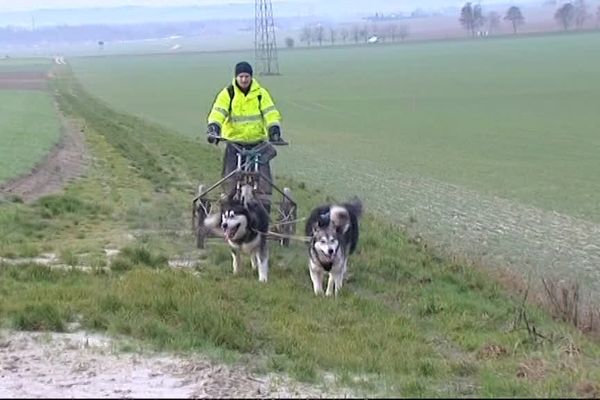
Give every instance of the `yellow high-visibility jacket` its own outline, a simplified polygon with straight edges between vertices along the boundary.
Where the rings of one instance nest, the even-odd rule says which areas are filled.
[[[280,125],[281,115],[276,108],[268,91],[264,88],[253,78],[249,91],[246,96],[237,86],[234,79],[233,83],[234,95],[232,103],[227,86],[218,94],[208,117],[208,123],[217,123],[221,128],[221,134],[223,138],[240,143],[253,143],[268,139],[268,128],[274,125]]]

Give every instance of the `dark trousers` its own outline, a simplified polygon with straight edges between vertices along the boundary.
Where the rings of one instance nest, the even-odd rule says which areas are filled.
[[[270,213],[272,191],[272,187],[266,180],[259,177],[259,183],[258,188],[255,193],[257,200],[262,203],[268,213]],[[227,144],[223,160],[223,165],[222,176],[224,177],[236,169],[237,165],[237,153],[235,148],[229,144]],[[222,184],[226,194],[231,195],[235,194],[236,184],[236,179],[235,175],[228,179]],[[259,165],[259,172],[271,181],[272,179],[270,164],[268,161],[267,163]],[[243,147],[247,149],[256,146],[254,145],[244,145]]]

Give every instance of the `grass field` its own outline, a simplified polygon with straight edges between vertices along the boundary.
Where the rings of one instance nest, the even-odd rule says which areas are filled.
[[[51,60],[46,58],[30,58],[10,59],[2,58],[0,62],[0,140],[2,144],[0,148],[0,183],[21,174],[28,172],[58,141],[60,134],[60,123],[50,94],[40,90],[21,90],[21,86],[28,86],[29,79],[40,80],[35,74],[47,72],[51,65]]]
[[[51,58],[39,58],[0,58],[0,72],[11,71],[47,71],[51,63]]]
[[[600,164],[597,128],[600,124],[597,106],[600,102],[600,81],[596,79],[600,63],[600,34],[583,34],[516,39],[503,39],[335,49],[286,51],[279,53],[283,76],[260,79],[270,88],[284,115],[286,133],[294,145],[285,154],[285,163],[276,164],[280,171],[320,185],[336,184],[330,188],[338,195],[358,190],[376,209],[386,199],[378,194],[380,186],[390,183],[379,178],[388,171],[430,178],[547,210],[553,210],[594,221],[600,221],[600,197],[596,177]],[[189,55],[71,59],[77,75],[91,92],[117,108],[164,125],[190,137],[203,136],[205,115],[216,92],[230,80],[232,65],[241,59],[253,59],[250,53],[210,53]],[[351,189],[334,178],[341,171],[351,171],[360,187]],[[325,162],[333,169],[328,174],[322,174]]]
[[[33,265],[0,267],[0,325],[22,330],[63,331],[74,321],[85,329],[130,336],[160,350],[207,353],[221,360],[244,362],[256,371],[276,371],[318,385],[328,376],[362,396],[451,397],[551,397],[598,396],[600,346],[567,324],[553,321],[547,314],[505,293],[498,284],[477,269],[437,258],[424,246],[408,239],[398,227],[368,213],[363,220],[359,249],[349,265],[352,274],[339,299],[314,298],[307,271],[305,246],[295,243],[287,250],[272,245],[270,282],[261,286],[246,264],[240,276],[232,276],[228,248],[215,242],[206,253],[195,250],[192,235],[177,235],[189,222],[189,200],[197,180],[213,181],[219,175],[219,152],[167,129],[113,111],[90,98],[66,75],[56,82],[62,111],[81,120],[94,161],[86,175],[68,187],[63,194],[44,197],[31,205],[5,202],[0,204],[0,257],[32,256],[44,251],[56,252],[65,265],[91,266],[91,274],[72,270],[55,270]],[[287,180],[301,205],[303,215],[327,197],[327,193],[303,190],[304,182]],[[176,271],[166,267],[166,260],[187,256],[200,262],[192,271]],[[123,251],[109,264],[103,250],[117,248]],[[523,315],[542,337],[527,331]]]
[[[0,148],[0,183],[21,174],[26,173],[58,142],[60,134],[60,123],[50,94],[40,91],[0,90],[0,140],[2,144]]]

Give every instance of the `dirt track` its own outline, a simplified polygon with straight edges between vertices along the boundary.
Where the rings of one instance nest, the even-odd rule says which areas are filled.
[[[62,135],[60,141],[42,161],[36,165],[32,171],[25,175],[16,178],[0,185],[0,196],[18,196],[26,202],[32,201],[42,196],[60,191],[66,184],[83,173],[88,162],[88,156],[83,135],[74,122],[62,118]]]
[[[60,115],[62,131],[59,143],[27,174],[0,184],[0,196],[18,196],[27,203],[45,195],[60,191],[69,181],[81,175],[85,168],[88,157],[85,146],[83,135],[75,122],[67,119],[60,112],[56,106],[57,114]],[[6,71],[0,73],[0,90],[47,90],[47,81],[51,74],[39,71]]]

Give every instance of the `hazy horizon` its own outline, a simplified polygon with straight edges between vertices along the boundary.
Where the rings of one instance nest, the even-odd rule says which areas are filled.
[[[168,22],[253,19],[254,15],[254,0],[232,0],[228,1],[206,0],[24,0],[17,2],[10,0],[0,0],[0,27],[10,26],[27,28],[32,27],[96,24],[133,24],[157,22]],[[461,8],[465,0],[405,0],[401,1],[373,0],[367,2],[360,0],[273,0],[273,7],[276,18],[322,18],[331,20],[363,18],[376,13],[408,15],[418,9],[428,13],[449,13]],[[541,0],[520,0],[516,2],[509,0],[485,0],[480,2],[484,9],[507,5],[541,4]]]
[[[50,42],[54,46],[69,46],[74,43],[86,43],[94,45],[100,38],[106,42],[129,42],[165,39],[169,41],[182,38],[185,43],[167,43],[161,45],[164,50],[199,48],[218,48],[230,46],[234,43],[252,44],[253,21],[255,12],[254,0],[232,0],[228,1],[204,0],[54,0],[24,0],[18,4],[20,8],[31,7],[32,11],[1,11],[17,7],[5,0],[0,0],[0,28],[4,32],[0,48],[12,50],[19,46],[40,46],[47,50]],[[421,1],[357,0],[272,0],[277,29],[295,33],[308,24],[321,23],[331,27],[337,24],[357,23],[377,14],[391,17],[385,20],[411,20],[411,38],[436,36],[435,29],[462,34],[456,18],[465,0],[425,0]],[[489,0],[480,2],[486,12],[501,11],[516,3],[504,0]],[[540,0],[521,0],[517,5],[539,7]],[[199,38],[204,38],[202,46],[198,45]],[[432,26],[430,21],[435,21],[436,27]]]
[[[233,0],[225,2],[216,0],[21,0],[17,3],[13,0],[0,0],[0,13],[29,12],[43,10],[80,9],[93,8],[113,8],[131,6],[154,7],[177,7],[196,6],[201,7],[206,6],[243,5],[254,4],[254,0]],[[274,7],[278,3],[303,5],[318,8],[327,8],[338,7],[345,12],[352,12],[368,10],[375,8],[381,8],[405,10],[420,8],[434,8],[457,7],[463,5],[466,1],[446,0],[410,0],[396,1],[374,0],[367,2],[358,2],[350,0],[273,0]],[[487,0],[477,2],[483,5],[514,3],[530,3],[534,0],[522,0],[517,2],[508,0]]]

